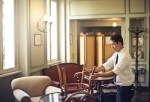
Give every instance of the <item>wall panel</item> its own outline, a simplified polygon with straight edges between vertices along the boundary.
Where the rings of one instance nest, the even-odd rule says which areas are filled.
[[[91,33],[85,33],[85,34],[81,32],[80,35],[80,63],[81,65],[86,64],[86,67],[89,68],[93,68],[93,67],[95,64],[95,36]]]
[[[42,20],[46,12],[46,0],[30,0],[30,15],[29,13],[30,17],[30,35],[29,33],[31,41],[30,44],[31,42],[30,48],[31,46],[30,50],[31,48],[30,52],[31,56],[31,67],[33,68],[40,67],[45,65],[46,58],[45,57],[45,51],[44,46],[45,48],[44,40],[44,36],[45,34],[37,29],[37,22],[38,24],[39,20]],[[41,35],[41,44],[39,45],[35,45],[35,34],[37,34]]]
[[[70,0],[69,5],[70,12],[69,14],[70,16],[89,15],[107,14],[124,14],[125,12],[125,0]]]
[[[132,13],[146,13],[146,0],[129,0],[129,12]]]

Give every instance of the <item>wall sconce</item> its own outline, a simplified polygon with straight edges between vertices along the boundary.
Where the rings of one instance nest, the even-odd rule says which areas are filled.
[[[40,32],[47,33],[47,24],[48,22],[51,26],[52,23],[51,18],[46,14],[44,17],[37,22],[37,28]],[[49,26],[48,25],[48,27],[49,27]]]
[[[44,21],[47,22],[48,22],[49,18],[47,14],[44,16]]]
[[[115,22],[113,22],[112,26],[115,27],[117,26],[117,23]]]
[[[42,19],[40,19],[37,23],[37,28],[40,32],[47,33],[47,21],[45,21]]]

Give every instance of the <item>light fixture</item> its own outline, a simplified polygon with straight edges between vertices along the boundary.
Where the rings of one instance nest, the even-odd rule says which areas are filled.
[[[43,19],[45,22],[52,23],[52,18],[50,17],[46,14],[44,17],[44,19]]]
[[[42,19],[40,19],[37,23],[37,28],[40,32],[47,33],[47,21],[46,21]]]
[[[112,26],[115,27],[117,26],[117,23],[115,22],[113,22]]]
[[[46,22],[48,22],[49,18],[47,14],[45,15],[43,20]]]
[[[52,22],[50,17],[46,14],[46,15],[37,22],[37,28],[40,32],[47,33],[47,24],[50,24],[51,27]]]

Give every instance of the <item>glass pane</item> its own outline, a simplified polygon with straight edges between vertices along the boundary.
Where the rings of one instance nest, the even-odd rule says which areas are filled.
[[[132,31],[130,30],[135,31],[137,31],[135,32],[140,31],[140,33],[138,33],[138,39],[136,37],[136,34],[132,32],[130,32],[130,44],[131,44],[130,46],[131,50],[130,48],[130,53],[133,59],[136,59],[136,50],[137,50],[136,46],[137,48],[136,43],[137,39],[138,41],[138,61],[144,61],[145,59],[145,39],[144,41],[145,37],[145,33],[146,34],[144,30],[145,26],[145,18],[130,18],[130,29],[128,30]]]
[[[14,61],[15,57],[15,51],[14,46],[15,48],[14,41],[14,0],[3,0],[3,11],[2,9],[3,15],[2,19],[3,25],[3,69],[7,69],[14,68],[15,64],[15,59]]]
[[[47,59],[49,63],[50,60],[50,33],[48,31],[47,36]]]
[[[57,7],[56,2],[52,1],[51,4],[51,17],[52,21],[51,28],[51,60],[57,59],[58,57],[58,52],[57,54],[58,50],[58,42],[57,38],[58,40],[57,31]]]

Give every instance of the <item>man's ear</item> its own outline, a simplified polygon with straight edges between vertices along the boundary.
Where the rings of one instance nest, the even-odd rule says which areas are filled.
[[[120,45],[122,45],[122,43],[120,42],[117,43]]]

